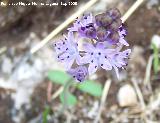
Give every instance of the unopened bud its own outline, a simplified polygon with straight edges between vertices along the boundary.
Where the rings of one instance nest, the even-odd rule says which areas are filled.
[[[121,15],[120,11],[116,8],[113,8],[109,9],[106,13],[110,15],[113,19],[116,19],[121,17]]]
[[[111,25],[109,26],[109,30],[117,31],[121,25],[122,23],[123,22],[119,19],[114,21],[113,21]]]
[[[95,16],[96,24],[99,26],[104,26],[105,27],[112,23],[113,20],[112,17],[111,17],[108,15],[104,13],[100,14],[99,14]]]
[[[113,32],[109,35],[109,39],[113,42],[111,43],[118,43],[120,37],[119,36],[118,32]]]
[[[95,38],[96,36],[96,29],[93,27],[91,27],[87,29],[86,32],[85,32],[87,37],[91,38]]]
[[[105,28],[103,27],[98,27],[97,31],[97,35],[98,39],[104,41],[107,37],[107,32]]]

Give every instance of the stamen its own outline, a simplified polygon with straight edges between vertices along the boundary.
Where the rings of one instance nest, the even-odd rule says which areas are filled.
[[[85,17],[84,15],[84,19],[87,19],[86,15]]]

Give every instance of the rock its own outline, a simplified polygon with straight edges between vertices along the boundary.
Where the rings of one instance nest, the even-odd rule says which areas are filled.
[[[136,105],[138,101],[137,102],[137,97],[134,89],[131,85],[127,84],[123,86],[119,89],[118,96],[118,102],[121,107],[134,106]]]

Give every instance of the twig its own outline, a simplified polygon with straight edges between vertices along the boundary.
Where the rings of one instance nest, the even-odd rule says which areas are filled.
[[[141,116],[143,120],[147,123],[149,123],[148,120],[147,116],[146,118],[146,112],[145,114],[146,110],[146,104],[145,104],[143,96],[141,91],[138,85],[136,80],[133,78],[131,79],[137,94],[138,98],[140,102],[140,104],[142,108],[142,115]]]
[[[51,97],[52,89],[52,83],[49,81],[47,89],[47,98],[48,102],[51,102],[51,99],[52,95]]]
[[[62,85],[52,96],[52,100],[53,100],[59,96],[60,94],[60,92],[61,94],[64,88]]]
[[[136,80],[133,78],[131,80],[133,84],[135,89],[140,102],[141,106],[142,106],[142,110],[145,110],[146,106],[144,101],[142,93],[138,85]]]
[[[122,18],[122,22],[125,22],[133,13],[145,0],[137,0],[129,9]]]
[[[102,95],[101,100],[101,102],[99,110],[96,118],[94,122],[94,123],[98,123],[101,116],[102,111],[107,97],[109,89],[111,84],[111,80],[110,79],[106,81],[105,84]]]
[[[150,81],[151,69],[153,60],[153,56],[152,54],[149,58],[148,63],[146,69],[146,71],[144,81],[143,80],[144,85],[147,85],[150,90],[152,90],[151,87]]]

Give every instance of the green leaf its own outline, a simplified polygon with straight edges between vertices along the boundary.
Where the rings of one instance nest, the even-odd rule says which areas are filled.
[[[153,66],[155,74],[157,74],[157,73],[159,69],[159,60],[158,53],[158,49],[155,44],[152,43],[152,45],[154,53],[153,56],[154,54]]]
[[[101,84],[95,82],[93,81],[88,80],[84,81],[84,82],[79,84],[79,85],[76,87],[82,91],[86,92],[92,95],[93,96],[97,96],[97,97],[101,96],[102,92],[102,88]]]
[[[66,105],[69,106],[73,106],[77,103],[77,99],[72,93],[68,92],[65,92],[68,94],[64,95],[64,93],[63,91],[60,95],[60,101],[63,102],[61,103]],[[65,95],[66,97],[66,101],[64,97]]]
[[[50,111],[51,111],[49,107],[47,106],[44,111],[43,114],[43,123],[48,123],[47,120],[47,116],[49,115]]]
[[[68,80],[69,82],[70,76],[66,73],[61,71],[55,70],[50,71],[48,72],[48,76],[49,80],[50,80],[55,83],[64,85]]]

